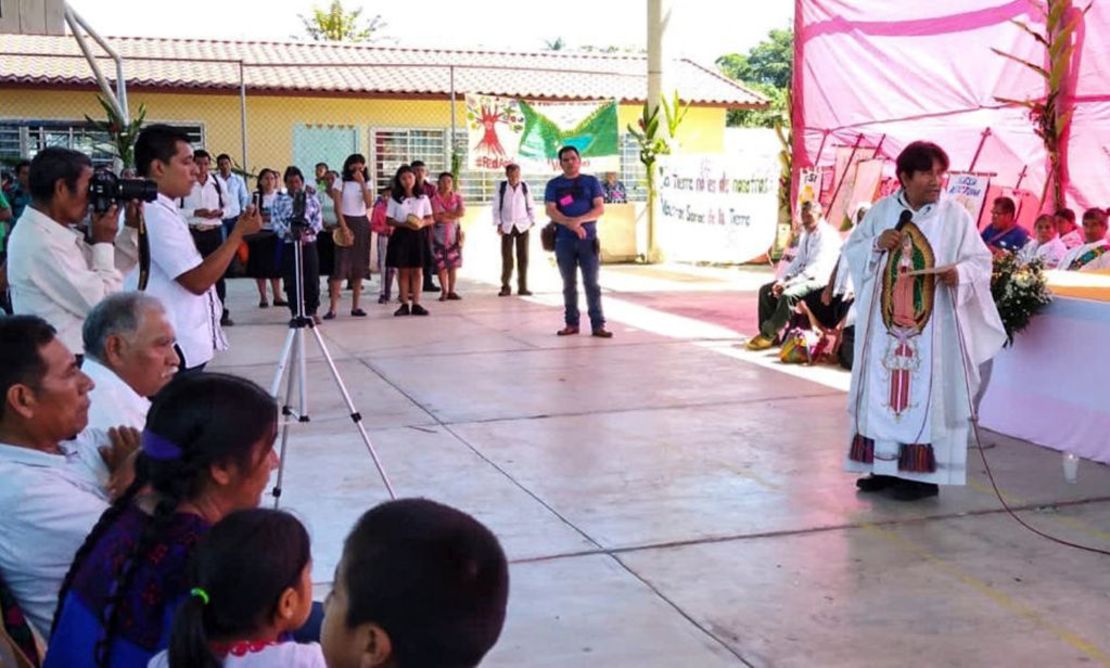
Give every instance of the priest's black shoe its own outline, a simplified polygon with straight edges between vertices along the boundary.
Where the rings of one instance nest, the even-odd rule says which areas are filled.
[[[939,488],[938,484],[906,480],[899,480],[892,493],[893,498],[900,501],[914,501],[930,497],[938,496]]]
[[[859,491],[864,492],[878,492],[893,486],[899,482],[898,478],[892,476],[871,474],[868,476],[857,480],[856,485]]]

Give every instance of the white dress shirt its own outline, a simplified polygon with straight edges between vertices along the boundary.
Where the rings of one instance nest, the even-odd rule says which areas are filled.
[[[241,176],[233,172],[225,179],[218,171],[213,174],[220,186],[223,199],[223,212],[221,218],[225,220],[238,218],[250,201],[250,197],[246,185]]]
[[[842,240],[838,231],[822,219],[812,233],[803,228],[798,244],[796,254],[780,280],[787,285],[809,280],[827,281],[838,261]]]
[[[146,292],[159,299],[165,307],[177,337],[177,342],[183,354],[182,368],[192,368],[211,360],[216,350],[225,350],[227,345],[218,321],[223,308],[213,285],[204,295],[196,295],[184,288],[176,279],[201,264],[203,259],[197,250],[182,212],[166,195],[160,194],[154,202],[143,203],[150,251],[150,271]],[[139,269],[135,267],[125,278],[124,287],[128,290],[137,290]]]
[[[223,210],[227,199],[213,174],[209,173],[204,183],[197,182],[193,184],[192,192],[181,201],[181,210],[190,227],[200,230],[214,229],[222,226],[222,218],[203,218],[195,215],[195,210],[199,209],[218,210]]]
[[[524,232],[531,228],[535,223],[532,203],[529,195],[524,193],[526,186],[522,180],[515,188],[504,181],[505,189],[503,205],[501,195],[501,184],[495,187],[491,204],[494,225],[507,235],[515,228],[520,232]]]
[[[151,402],[137,393],[113,371],[93,358],[87,356],[82,365],[82,371],[94,381],[95,387],[89,392],[90,406],[87,427],[105,430],[123,425],[140,430],[144,428],[146,418]]]
[[[1067,247],[1059,237],[1055,237],[1042,245],[1035,237],[1030,239],[1017,255],[1017,260],[1024,265],[1035,259],[1043,259],[1045,269],[1056,269],[1061,260],[1068,251]]]
[[[116,267],[116,253],[112,243],[86,244],[81,234],[53,220],[33,207],[27,206],[12,233],[8,249],[8,272],[14,313],[36,315],[46,320],[57,330],[59,339],[75,354],[83,351],[82,328],[87,313],[104,297],[122,289],[122,276]]]
[[[109,505],[106,490],[108,471],[96,448],[104,443],[104,433],[86,429],[76,440],[60,444],[63,454],[51,454],[28,448],[0,443],[0,541],[0,573],[29,620],[44,638],[48,636],[60,586],[77,551],[96,522]]]

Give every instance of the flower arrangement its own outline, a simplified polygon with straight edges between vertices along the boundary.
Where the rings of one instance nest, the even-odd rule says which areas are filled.
[[[1033,317],[1052,301],[1052,295],[1047,286],[1043,261],[1037,258],[1027,263],[1021,263],[1013,253],[1001,253],[994,258],[991,282],[991,292],[1007,335],[1007,346],[1012,345],[1014,336],[1026,328]]]

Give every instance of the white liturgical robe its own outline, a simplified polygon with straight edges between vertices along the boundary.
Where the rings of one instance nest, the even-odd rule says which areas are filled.
[[[931,483],[964,485],[966,478],[966,454],[971,415],[970,401],[979,387],[978,367],[999,351],[1007,337],[990,293],[992,259],[965,207],[945,197],[913,212],[900,191],[877,202],[847,240],[843,250],[856,290],[856,337],[849,403],[851,419],[846,469]],[[913,217],[903,230],[903,246],[888,252],[877,251],[876,242],[883,231],[895,228],[904,209],[912,211]],[[947,288],[935,274],[920,273],[955,265],[959,285]]]

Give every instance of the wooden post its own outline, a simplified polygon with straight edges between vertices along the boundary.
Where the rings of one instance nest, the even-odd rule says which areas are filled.
[[[988,126],[981,134],[981,138],[967,171],[970,172],[974,171],[975,167],[983,149],[987,138],[991,136],[992,132]]]

